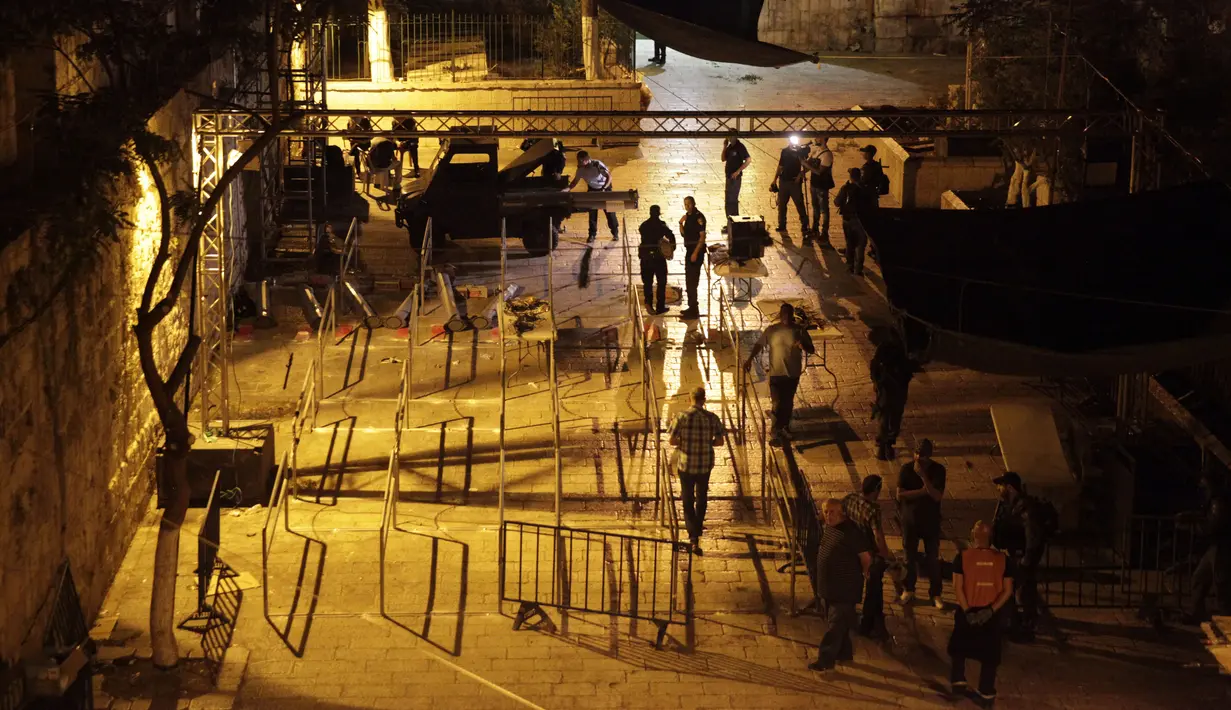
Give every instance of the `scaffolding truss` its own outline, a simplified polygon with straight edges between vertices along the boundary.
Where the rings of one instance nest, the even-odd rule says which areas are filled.
[[[850,110],[828,111],[735,111],[727,112],[681,111],[565,112],[533,111],[413,111],[307,110],[280,130],[286,135],[327,138],[389,137],[396,139],[419,137],[455,137],[468,134],[513,138],[533,136],[603,138],[719,138],[736,135],[746,138],[770,138],[789,133],[823,133],[838,137],[943,137],[1077,135],[1129,136],[1139,129],[1140,117],[1128,111],[990,110]],[[267,132],[273,117],[266,112],[203,110],[194,115],[194,128],[199,134],[253,138]],[[413,114],[415,126],[411,130],[395,122]]]

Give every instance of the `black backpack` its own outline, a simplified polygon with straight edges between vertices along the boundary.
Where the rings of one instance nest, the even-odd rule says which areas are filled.
[[[1045,542],[1049,540],[1060,531],[1060,517],[1057,509],[1053,502],[1048,499],[1032,495],[1029,515],[1036,521]]]
[[[873,163],[876,167],[876,174],[872,184],[878,195],[888,195],[890,192],[890,181],[880,161],[876,161]]]

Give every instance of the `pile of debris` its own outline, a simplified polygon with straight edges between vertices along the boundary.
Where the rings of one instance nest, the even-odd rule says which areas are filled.
[[[509,299],[505,301],[505,312],[513,317],[515,330],[520,335],[533,330],[539,322],[546,318],[550,305],[542,299],[528,295]]]

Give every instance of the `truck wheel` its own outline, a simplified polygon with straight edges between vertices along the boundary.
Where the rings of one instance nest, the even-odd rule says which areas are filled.
[[[547,255],[549,251],[558,247],[559,238],[558,232],[541,227],[533,230],[523,227],[522,234],[523,245],[531,257],[542,257]],[[551,246],[548,248],[549,238]]]

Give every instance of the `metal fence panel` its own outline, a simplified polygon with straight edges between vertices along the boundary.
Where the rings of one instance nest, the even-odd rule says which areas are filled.
[[[409,82],[468,82],[499,79],[552,79],[585,78],[580,30],[573,18],[536,15],[433,13],[392,15],[388,24],[389,53],[393,78]],[[330,22],[325,31],[325,73],[329,80],[364,80],[372,78],[368,52],[368,27],[365,20]],[[600,59],[608,72],[631,75],[635,65],[635,32],[609,18],[600,24]]]
[[[514,629],[536,614],[544,618],[543,606],[644,620],[658,626],[656,646],[660,647],[668,625],[686,623],[688,614],[683,606],[684,590],[691,580],[691,554],[687,545],[675,541],[506,520],[501,527],[500,587],[502,600],[520,603]]]

